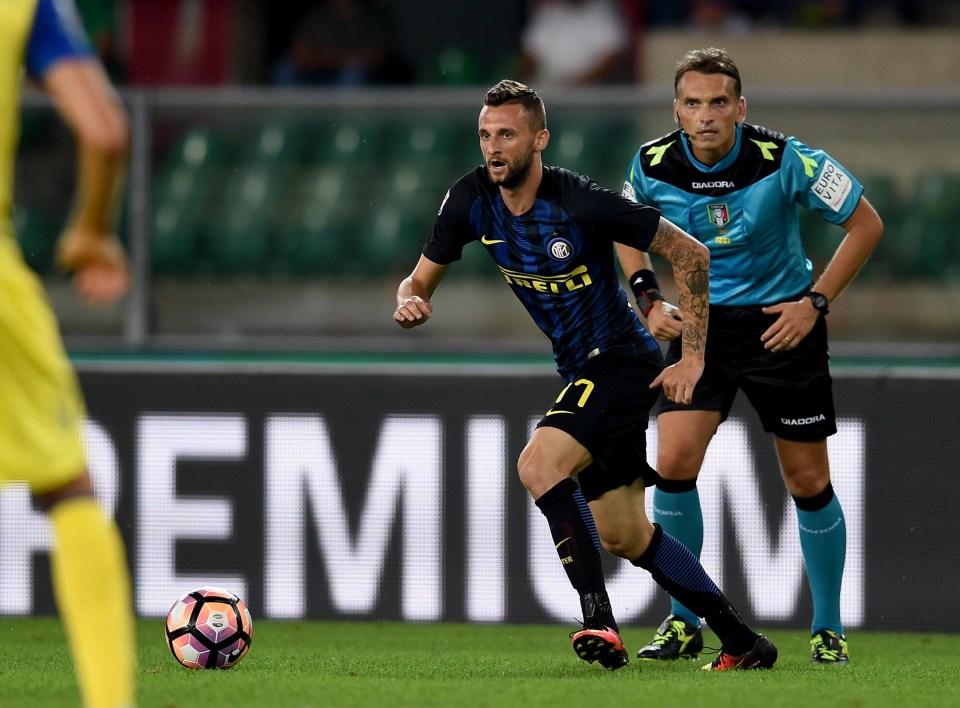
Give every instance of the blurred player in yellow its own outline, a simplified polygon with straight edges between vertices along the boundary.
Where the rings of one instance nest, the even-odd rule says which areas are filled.
[[[111,229],[125,173],[129,134],[127,115],[85,35],[71,0],[4,0],[0,5],[0,176],[0,481],[25,480],[51,522],[55,542],[51,560],[55,597],[71,646],[75,670],[85,706],[134,706],[134,628],[129,575],[122,540],[114,521],[102,512],[94,498],[81,446],[80,424],[85,412],[82,395],[62,344],[57,322],[37,277],[25,265],[11,225],[14,164],[19,132],[20,92],[25,73],[47,91],[76,138],[78,182],[75,208],[56,249],[59,265],[75,274],[75,284],[81,297],[92,304],[108,303],[125,295],[130,281],[124,250]]]

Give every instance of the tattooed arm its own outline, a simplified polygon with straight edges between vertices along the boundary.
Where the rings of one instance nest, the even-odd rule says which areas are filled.
[[[658,340],[671,341],[682,335],[682,318],[680,310],[663,297],[655,281],[648,283],[645,278],[635,282],[636,275],[647,272],[653,273],[653,266],[647,253],[623,244],[615,243],[615,248],[623,271],[637,300],[638,310],[645,318],[646,329]],[[655,292],[655,296],[642,303],[637,290],[646,291],[649,298],[648,287]],[[643,306],[649,303],[645,310]]]
[[[661,217],[659,227],[647,251],[666,258],[672,264],[678,295],[679,305],[683,314],[683,330],[682,334],[684,355],[696,352],[701,359],[705,343],[709,301],[709,251],[704,245],[666,219]]]
[[[647,250],[667,259],[672,264],[682,316],[682,359],[674,365],[665,369],[651,385],[652,388],[662,385],[668,398],[680,403],[689,403],[695,386],[703,370],[706,343],[709,301],[709,251],[704,245],[666,219],[661,218],[656,234]]]

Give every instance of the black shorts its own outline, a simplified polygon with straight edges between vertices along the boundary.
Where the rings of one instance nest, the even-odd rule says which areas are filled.
[[[594,462],[579,473],[578,480],[584,497],[589,501],[608,491],[634,483],[638,478],[644,478],[646,487],[656,483],[658,475],[648,464],[646,456],[646,433],[651,409],[657,399],[658,390],[648,388],[650,384],[663,369],[663,359],[660,351],[647,352],[641,339],[627,341],[588,359],[560,394],[553,406],[539,422],[537,427],[553,427],[567,432],[591,453]]]
[[[827,341],[827,326],[824,318],[820,316],[811,331],[794,349],[776,352],[765,349],[759,337],[779,316],[764,314],[760,307],[740,307],[710,306],[704,373],[694,390],[692,404],[680,405],[669,401],[661,394],[654,413],[676,410],[715,410],[721,412],[723,421],[727,418],[738,389],[743,391],[759,416],[765,431],[787,440],[809,442],[822,440],[836,432],[836,425]],[[680,343],[679,339],[671,342],[667,355],[667,365],[677,362],[680,355]]]

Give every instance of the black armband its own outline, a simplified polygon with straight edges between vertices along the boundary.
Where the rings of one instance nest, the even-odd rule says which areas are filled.
[[[663,294],[661,294],[655,273],[651,270],[642,268],[629,277],[629,283],[642,315],[647,318],[655,300],[664,300]]]

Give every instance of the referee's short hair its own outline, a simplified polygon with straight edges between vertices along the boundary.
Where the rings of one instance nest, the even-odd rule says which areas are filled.
[[[708,47],[689,51],[678,63],[676,67],[674,87],[675,87],[675,95],[681,78],[685,74],[692,71],[707,74],[723,74],[733,78],[735,95],[739,99],[742,94],[741,78],[738,67],[725,50],[713,47]]]
[[[485,93],[484,106],[499,106],[514,103],[520,103],[532,119],[534,130],[546,129],[547,125],[545,106],[540,96],[535,90],[524,84],[513,80],[503,79]]]

